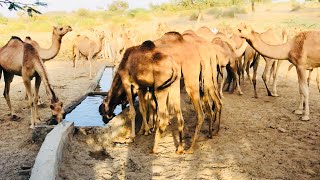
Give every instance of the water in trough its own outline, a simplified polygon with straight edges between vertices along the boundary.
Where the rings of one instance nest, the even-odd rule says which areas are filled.
[[[70,113],[66,115],[65,120],[68,121],[74,121],[75,126],[91,126],[89,127],[96,126],[104,126],[104,122],[102,121],[102,117],[99,113],[98,109],[103,99],[103,96],[97,95],[93,96],[88,96],[73,110]],[[112,82],[112,78],[113,68],[109,67],[107,67],[104,72],[97,88],[97,91],[100,91],[104,92],[108,91],[110,87]],[[121,112],[121,107],[117,106],[114,113],[117,115]]]

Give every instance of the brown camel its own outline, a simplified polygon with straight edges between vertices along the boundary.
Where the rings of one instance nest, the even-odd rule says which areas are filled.
[[[53,59],[58,53],[60,49],[61,45],[61,42],[64,35],[72,31],[72,28],[69,26],[61,26],[55,27],[54,25],[52,35],[52,43],[50,47],[51,48],[46,49],[41,47],[40,46],[36,41],[32,40],[29,36],[25,38],[25,42],[31,44],[38,52],[41,59],[45,62],[45,61]]]
[[[300,97],[300,101],[299,106],[297,110],[295,110],[295,114],[305,114],[302,116],[302,120],[309,120],[309,91],[307,81],[306,69],[312,69],[320,66],[320,56],[319,52],[320,46],[320,31],[307,31],[301,32],[294,36],[293,39],[287,41],[287,43],[279,45],[270,45],[266,43],[260,38],[258,33],[254,32],[251,27],[244,24],[241,24],[238,29],[242,37],[246,39],[251,46],[257,51],[264,56],[274,59],[284,60],[288,60],[296,66],[297,73],[298,77]]]
[[[126,50],[124,57],[126,57],[129,53],[128,58],[124,58],[119,65],[118,72],[125,90],[127,98],[129,102],[130,116],[132,120],[132,125],[131,138],[135,138],[135,110],[133,104],[134,101],[133,96],[136,91],[138,93],[139,101],[140,103],[145,99],[144,96],[148,88],[150,88],[157,105],[156,107],[157,111],[156,130],[154,145],[151,152],[156,152],[157,147],[160,137],[160,133],[165,130],[168,121],[168,114],[167,105],[169,93],[173,97],[169,100],[173,103],[179,124],[179,146],[177,152],[182,154],[183,150],[182,141],[183,123],[184,125],[180,107],[180,72],[178,67],[173,59],[154,46],[156,45],[151,41],[146,41],[139,47],[133,47]],[[144,105],[140,105],[140,110],[145,117],[146,110]],[[144,117],[142,126],[147,127],[148,125]]]
[[[20,38],[16,37],[12,37],[7,44],[0,49],[0,78],[2,71],[4,75],[5,85],[4,96],[6,100],[10,110],[12,119],[18,119],[12,107],[9,95],[10,87],[10,83],[12,82],[14,75],[22,76],[23,81],[29,98],[29,104],[31,108],[31,128],[33,128],[35,124],[39,122],[38,107],[36,106],[38,99],[38,94],[40,85],[42,80],[44,81],[47,92],[50,97],[51,101],[50,107],[53,115],[58,123],[62,121],[63,117],[64,111],[62,107],[63,105],[56,95],[50,83],[45,66],[38,53],[35,48],[31,45],[23,42]],[[31,89],[31,79],[36,76],[35,89],[34,98]]]
[[[102,32],[98,32],[94,31],[97,33],[98,37],[96,40],[92,40],[87,37],[88,36],[79,35],[75,38],[72,50],[72,54],[74,71],[74,79],[76,75],[76,68],[78,59],[79,61],[80,55],[80,54],[84,55],[88,60],[90,65],[90,70],[89,77],[91,80],[92,76],[92,62],[94,57],[101,51],[102,47],[103,40],[105,36],[103,30]]]

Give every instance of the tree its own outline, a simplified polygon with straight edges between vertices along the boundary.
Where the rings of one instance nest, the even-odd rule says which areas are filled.
[[[126,11],[124,10],[128,9],[129,6],[127,2],[120,0],[116,0],[108,6],[108,10],[111,11]]]
[[[39,14],[41,14],[41,12],[35,9],[35,7],[40,6],[47,6],[47,3],[43,2],[42,2],[38,0],[36,2],[32,3],[24,3],[19,1],[9,0],[0,0],[0,7],[7,6],[7,7],[11,12],[12,10],[19,11],[24,11],[28,13],[28,15],[32,17],[34,13]]]

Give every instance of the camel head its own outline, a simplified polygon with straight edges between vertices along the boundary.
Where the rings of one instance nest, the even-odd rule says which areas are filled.
[[[241,23],[238,27],[238,29],[240,37],[248,39],[252,39],[252,33],[253,31],[251,27],[243,23]]]
[[[53,26],[53,33],[61,36],[61,37],[65,35],[67,33],[72,31],[72,30],[71,26]]]
[[[50,108],[52,111],[52,115],[51,124],[56,124],[60,123],[63,119],[64,111],[63,107],[63,103],[62,102],[58,100],[57,102],[53,102],[52,100],[50,107]]]
[[[103,119],[104,123],[107,123],[115,116],[114,111],[116,107],[116,106],[121,104],[123,106],[127,103],[126,94],[124,89],[122,85],[122,82],[118,73],[116,73],[112,82],[112,84],[107,96],[105,97],[103,101],[99,107],[99,112],[102,117],[103,115]]]

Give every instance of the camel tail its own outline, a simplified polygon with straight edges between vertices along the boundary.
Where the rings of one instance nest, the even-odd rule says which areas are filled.
[[[72,48],[72,57],[73,67],[75,67],[75,45],[73,45]]]
[[[255,52],[253,60],[251,64],[250,63],[250,68],[252,68],[255,64],[257,61],[259,57],[259,53],[257,52]]]
[[[0,67],[0,79],[1,81],[2,73],[2,67]]]
[[[177,74],[176,70],[172,68],[172,74],[170,78],[157,88],[157,89],[162,90],[168,87],[176,80],[178,75]]]

